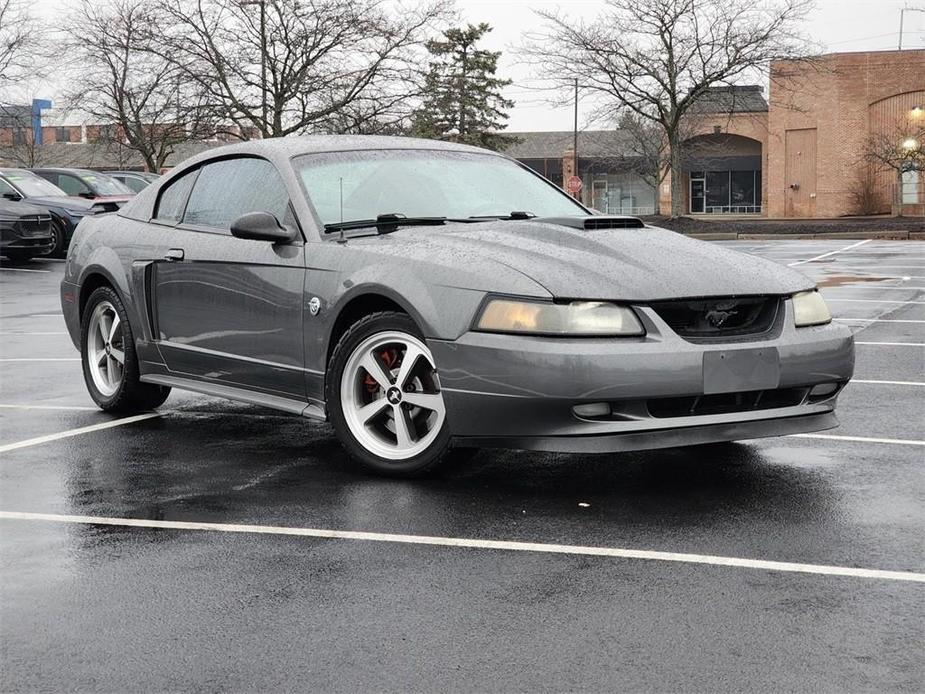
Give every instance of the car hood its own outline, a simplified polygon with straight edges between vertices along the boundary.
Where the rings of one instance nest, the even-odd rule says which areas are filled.
[[[740,295],[783,295],[813,288],[814,284],[809,278],[782,265],[717,245],[692,239],[671,231],[651,227],[630,229],[579,230],[547,223],[524,221],[500,221],[433,228],[407,228],[388,235],[393,242],[407,242],[409,255],[418,256],[423,251],[431,260],[442,257],[469,264],[468,271],[483,258],[486,274],[498,263],[519,271],[541,285],[555,298],[600,299],[647,302],[664,299]]]
[[[30,204],[26,202],[3,201],[0,205],[0,216],[21,218],[22,217],[41,215],[48,215],[47,211],[41,207]]]
[[[30,197],[26,199],[28,203],[33,204],[44,205],[61,208],[81,214],[89,214],[95,202],[83,198],[66,196],[40,196],[38,197]]]

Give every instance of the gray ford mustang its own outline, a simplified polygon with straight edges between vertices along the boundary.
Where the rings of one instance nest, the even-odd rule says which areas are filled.
[[[832,324],[827,307],[809,278],[776,264],[645,225],[637,219],[596,215],[511,158],[474,148],[406,138],[316,136],[258,141],[214,149],[184,162],[113,214],[84,218],[69,251],[61,298],[68,330],[82,357],[85,382],[95,402],[106,412],[128,412],[158,407],[173,387],[240,400],[329,421],[351,457],[370,470],[392,475],[420,475],[451,455],[488,445],[553,451],[608,452],[708,443],[820,430],[835,426],[835,398],[853,374],[853,340],[847,328]]]

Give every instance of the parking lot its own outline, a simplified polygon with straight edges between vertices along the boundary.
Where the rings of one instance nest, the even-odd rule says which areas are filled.
[[[450,690],[923,691],[925,675],[925,245],[917,241],[722,241],[806,272],[818,282],[836,319],[854,328],[857,341],[856,377],[840,398],[838,430],[719,446],[600,456],[488,451],[433,478],[408,482],[371,478],[352,469],[327,426],[249,406],[176,391],[157,413],[119,420],[98,412],[85,392],[78,355],[65,332],[56,295],[64,262],[49,260],[0,267],[0,574],[2,578],[2,689],[123,691]]]

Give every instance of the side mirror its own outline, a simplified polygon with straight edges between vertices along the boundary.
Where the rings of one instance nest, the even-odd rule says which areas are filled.
[[[92,200],[93,199],[95,199],[95,194],[89,191],[85,191],[78,194],[79,197]]]
[[[232,235],[238,238],[251,240],[266,241],[273,243],[287,243],[293,240],[294,232],[282,226],[273,214],[265,212],[252,212],[241,216],[232,223],[231,228]]]
[[[22,200],[22,196],[15,192],[6,192],[2,194],[2,197],[9,200],[14,202]]]

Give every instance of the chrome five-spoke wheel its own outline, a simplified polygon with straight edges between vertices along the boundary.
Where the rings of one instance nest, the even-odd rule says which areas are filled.
[[[91,315],[86,337],[88,366],[94,385],[101,394],[107,397],[111,396],[119,389],[125,374],[125,356],[124,335],[119,315],[113,304],[108,301],[101,301],[95,306]]]
[[[426,451],[440,434],[445,418],[445,407],[433,358],[427,346],[417,338],[401,331],[387,331],[374,334],[366,338],[351,352],[344,369],[340,387],[340,396],[345,421],[356,441],[372,454],[388,460],[406,460]]]

